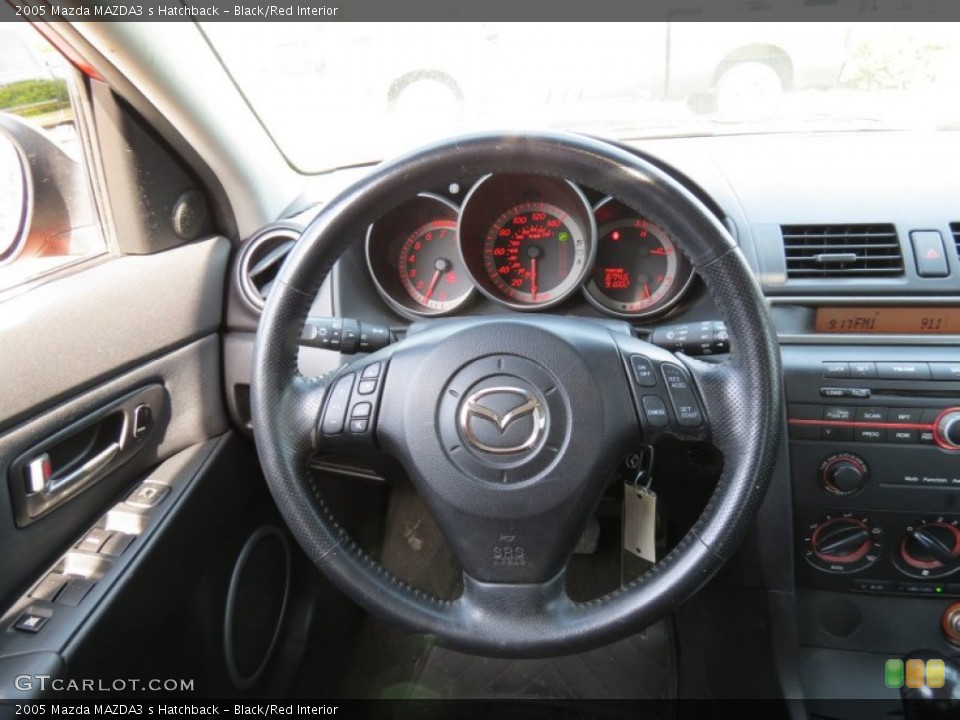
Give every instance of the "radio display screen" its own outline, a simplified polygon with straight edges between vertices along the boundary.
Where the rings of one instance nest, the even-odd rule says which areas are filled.
[[[960,334],[960,307],[821,307],[817,309],[815,320],[815,332],[823,333],[872,334],[870,333],[931,335],[948,334]]]

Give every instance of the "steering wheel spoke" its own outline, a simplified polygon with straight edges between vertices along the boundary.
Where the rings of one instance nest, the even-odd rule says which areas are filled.
[[[323,399],[314,416],[314,428],[315,448],[319,451],[335,450],[362,453],[376,446],[378,416],[384,389],[391,350],[387,349],[344,366],[326,380],[326,390]]]

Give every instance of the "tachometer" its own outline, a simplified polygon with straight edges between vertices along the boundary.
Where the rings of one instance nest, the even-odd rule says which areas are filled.
[[[399,254],[399,273],[402,286],[418,305],[439,312],[445,312],[457,308],[474,287],[468,275],[458,269],[459,255],[456,245],[456,222],[452,220],[436,220],[427,223],[414,230],[405,240]]]
[[[596,207],[596,220],[599,227],[597,254],[589,282],[585,287],[586,296],[598,307],[614,314],[632,317],[640,317],[662,312],[677,302],[692,279],[692,267],[664,230],[620,203],[609,198]]]
[[[524,175],[493,175],[483,179],[473,188],[465,201],[460,224],[460,248],[467,268],[482,291],[491,298],[509,307],[522,310],[537,309],[555,305],[569,296],[581,285],[593,259],[595,227],[590,209],[579,189],[564,180]]]
[[[469,274],[464,270],[457,243],[458,208],[441,196],[423,193],[405,202],[376,221],[368,230],[366,249],[367,262],[373,279],[380,294],[396,310],[405,316],[424,316],[445,314],[460,308],[469,298],[473,290],[473,283]]]

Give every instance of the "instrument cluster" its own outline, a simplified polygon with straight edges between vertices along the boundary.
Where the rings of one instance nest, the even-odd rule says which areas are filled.
[[[395,310],[408,317],[447,315],[463,311],[480,296],[513,310],[528,311],[554,307],[579,292],[593,305],[610,316],[640,318],[662,314],[679,302],[694,277],[692,266],[676,245],[668,228],[659,227],[641,214],[608,196],[591,203],[582,189],[565,179],[497,173],[480,179],[467,192],[460,205],[438,194],[422,193],[401,204],[369,226],[366,242],[367,264],[378,291]]]

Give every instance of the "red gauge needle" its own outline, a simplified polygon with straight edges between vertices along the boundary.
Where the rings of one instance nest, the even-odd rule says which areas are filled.
[[[537,296],[537,258],[532,256],[531,261],[531,299],[536,302]]]
[[[444,258],[437,258],[434,263],[435,270],[430,283],[424,295],[425,300],[430,300],[433,293],[442,275],[451,269],[451,262]]]
[[[651,295],[649,287],[649,285],[645,283],[643,286],[645,294],[644,298],[649,299]]]
[[[438,268],[434,273],[430,283],[424,295],[425,299],[429,300],[437,285],[442,274]]]

